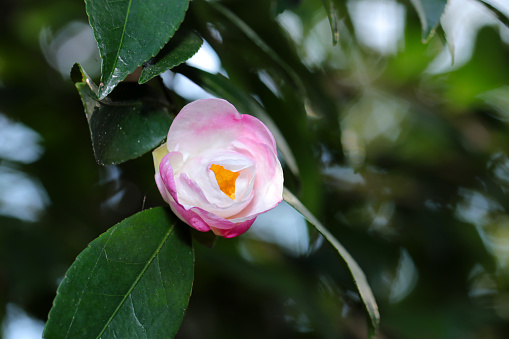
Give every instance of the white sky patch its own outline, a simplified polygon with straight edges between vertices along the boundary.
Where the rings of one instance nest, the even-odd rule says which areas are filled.
[[[348,190],[352,189],[358,186],[365,186],[366,182],[362,174],[355,172],[354,168],[344,166],[334,165],[326,167],[323,171],[323,174],[334,179],[336,184],[336,185],[340,185],[341,189]]]
[[[443,15],[441,21],[442,26],[448,39],[454,48],[454,66],[452,63],[451,53],[448,46],[445,46],[440,54],[431,63],[426,71],[431,74],[438,74],[448,72],[459,68],[465,64],[471,59],[474,49],[476,36],[479,30],[485,26],[499,26],[503,35],[509,39],[509,29],[502,25],[488,9],[478,1],[470,0],[454,0],[449,2]],[[506,0],[492,0],[486,1],[509,15],[509,2]]]
[[[408,115],[409,105],[407,102],[394,100],[390,97],[375,93],[376,94],[367,94],[363,97],[348,110],[342,120],[343,129],[354,131],[362,138],[364,142],[369,143],[379,137],[381,137],[390,142],[395,142],[400,136],[402,129],[402,125]]]
[[[267,72],[263,70],[258,72],[258,76],[261,81],[278,97],[281,97],[279,90],[276,84],[273,79]]]
[[[176,93],[186,99],[190,101],[207,98],[213,98],[213,96],[204,90],[186,77],[180,74],[175,74],[171,81],[171,86]],[[164,72],[163,77],[163,81],[167,84],[166,76]]]
[[[303,61],[308,65],[314,67],[319,67],[323,64],[326,59],[327,55],[327,51],[324,46],[331,45],[331,31],[329,22],[327,18],[325,18],[314,25],[313,29],[309,33],[304,40],[304,47],[305,53],[303,57]]]
[[[21,123],[12,121],[0,113],[0,158],[12,161],[26,164],[31,163],[39,159],[44,150],[40,144],[41,138],[39,134],[30,128]]]
[[[396,303],[402,300],[412,291],[416,284],[418,280],[418,272],[414,263],[410,255],[407,250],[401,248],[400,255],[400,259],[397,268],[396,273],[394,278],[389,285],[390,287],[389,301],[392,303]]]
[[[18,165],[9,165],[9,162],[16,163],[27,164],[35,162],[42,156],[44,149],[40,144],[42,139],[40,135],[30,128],[19,122],[13,121],[0,113],[0,215],[19,219],[25,221],[32,222],[36,222],[49,204],[49,198],[41,183],[36,179],[17,169]],[[2,160],[7,160],[6,164],[2,164]]]
[[[497,260],[499,267],[509,273],[509,218],[504,212],[504,208],[496,201],[487,196],[481,192],[460,188],[457,194],[462,198],[457,205],[455,212],[457,219],[474,225],[487,250],[492,253]]]
[[[46,208],[49,204],[49,197],[40,182],[24,173],[5,166],[0,166],[0,215],[7,216],[30,222],[34,222],[38,220]]]
[[[283,201],[278,206],[264,214],[259,215],[250,229],[245,234],[250,237],[267,242],[279,245],[289,254],[296,256],[307,254],[309,250],[309,236],[306,222],[303,216],[292,208],[290,205]]]
[[[405,16],[405,7],[393,0],[382,1],[370,0],[360,0],[358,1],[348,1],[348,7],[354,26],[356,35],[359,41],[366,46],[383,54],[393,54],[397,52],[400,42],[404,36]]]
[[[19,307],[17,305],[9,303],[6,308],[7,308],[6,316],[3,321],[2,328],[3,339],[41,339],[44,326],[44,322],[31,317]]]
[[[179,95],[190,101],[207,98],[213,98],[213,96],[181,74],[176,74],[174,75],[170,72],[166,72],[162,74],[163,81],[167,87],[172,88]],[[197,53],[193,57],[186,61],[187,64],[194,67],[213,74],[219,73],[221,70],[221,63],[219,58],[210,45],[205,41]]]
[[[204,41],[202,46],[196,54],[185,62],[189,65],[214,74],[219,72],[221,68],[221,64],[220,60],[218,56],[211,46],[205,41]]]
[[[47,61],[53,68],[61,73],[64,78],[68,78],[72,67],[76,63],[80,63],[90,76],[94,77],[100,74],[101,61],[98,48],[92,32],[92,28],[87,23],[76,21],[72,21],[62,28],[53,36],[50,29],[46,27],[41,30],[39,37],[40,47]]]
[[[300,44],[303,38],[303,27],[301,19],[294,13],[290,11],[285,11],[278,15],[276,19],[280,25],[297,44]]]

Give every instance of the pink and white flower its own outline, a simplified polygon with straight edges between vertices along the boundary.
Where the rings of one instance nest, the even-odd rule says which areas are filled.
[[[155,179],[161,195],[177,216],[192,227],[203,232],[211,230],[217,235],[229,238],[237,236],[248,230],[258,215],[273,208],[282,201],[283,181],[283,172],[278,158],[275,140],[271,133],[263,123],[253,116],[240,114],[229,102],[219,99],[205,99],[192,102],[183,108],[172,123],[168,135],[167,142],[153,152],[156,173]]]

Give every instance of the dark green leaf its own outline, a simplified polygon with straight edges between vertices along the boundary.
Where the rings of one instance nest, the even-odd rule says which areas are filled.
[[[284,200],[292,206],[306,218],[336,250],[346,265],[355,283],[369,319],[369,330],[371,339],[375,337],[378,329],[380,317],[377,304],[370,287],[362,270],[348,252],[341,244],[307,209],[292,193],[285,188],[283,194]]]
[[[203,42],[203,41],[195,32],[184,30],[179,30],[164,48],[152,59],[145,64],[144,65],[139,81],[140,85],[144,83],[156,76],[184,62],[195,54],[200,48]]]
[[[129,74],[146,61],[157,54],[175,33],[182,22],[189,4],[189,0],[146,0],[142,1],[124,0],[109,1],[105,0],[86,0],[86,9],[99,49],[102,60],[102,68],[101,85],[99,91],[99,98],[104,98]]]
[[[97,96],[97,87],[81,69],[82,79],[75,84],[81,96],[89,124],[94,152],[97,162],[102,165],[109,165],[121,163],[140,156],[158,146],[168,133],[171,120],[166,108],[168,104],[161,93],[146,85],[141,86],[135,83],[123,83],[105,99],[100,100]],[[75,81],[79,79],[80,69],[78,64],[73,69],[72,76]]]
[[[333,0],[322,0],[322,2],[327,13],[328,18],[330,23],[332,33],[333,45],[336,45],[339,40],[339,21],[337,13],[337,10]]]
[[[212,1],[210,2],[204,2],[209,6],[219,12],[241,31],[243,32],[245,36],[258,46],[261,50],[274,60],[286,73],[293,83],[302,94],[306,92],[305,87],[299,76],[277,53],[248,25],[239,17],[231,11],[217,2]]]
[[[422,40],[425,42],[429,40],[433,35],[436,28],[440,24],[440,19],[444,11],[445,7],[447,3],[447,0],[411,0],[417,12],[421,22],[422,28]]]
[[[190,228],[192,238],[194,239],[203,245],[209,248],[213,248],[214,247],[218,237],[212,231],[206,232],[204,232],[198,231],[192,228]]]
[[[212,74],[187,65],[181,65],[176,68],[175,71],[182,74],[201,87],[206,91],[220,98],[223,98],[229,101],[242,113],[252,114],[264,122],[274,135],[277,145],[291,171],[298,176],[298,168],[297,163],[289,146],[282,134],[271,118],[264,111],[256,101],[250,96],[243,92],[228,79],[220,74]]]
[[[163,207],[143,211],[126,219],[113,227],[90,244],[76,259],[59,287],[43,334],[43,338],[172,338],[178,330],[188,304],[193,282],[194,257],[187,228],[181,228],[174,225],[178,222]]]
[[[274,16],[278,16],[277,15],[282,13],[287,9],[295,8],[296,7],[300,4],[302,0],[274,0],[272,4],[272,11]]]

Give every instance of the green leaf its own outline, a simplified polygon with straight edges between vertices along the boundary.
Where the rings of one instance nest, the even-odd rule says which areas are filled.
[[[292,206],[306,218],[337,251],[339,255],[346,265],[357,287],[366,312],[370,320],[368,323],[370,338],[375,338],[378,329],[380,317],[377,304],[371,289],[362,270],[348,252],[341,244],[307,209],[289,190],[285,188],[283,194],[284,200]]]
[[[67,272],[59,287],[43,333],[43,338],[172,338],[179,328],[189,301],[193,282],[194,256],[189,235],[188,228],[180,228],[171,213],[161,207],[140,212],[117,224],[91,243],[77,258]]]
[[[167,110],[168,104],[161,93],[146,85],[141,86],[135,83],[122,83],[107,98],[100,100],[97,96],[98,88],[83,71],[77,63],[73,68],[72,77],[79,92],[82,100],[89,125],[94,152],[97,162],[102,165],[109,165],[121,163],[140,156],[158,146],[166,136],[172,121]]]
[[[190,228],[192,238],[206,247],[210,249],[214,247],[218,237],[212,231],[204,232],[198,231],[192,228]]]
[[[97,42],[102,60],[102,70],[101,83],[98,94],[101,99],[105,98],[125,77],[146,61],[157,54],[175,33],[183,20],[189,4],[189,0],[146,0],[142,1],[124,0],[85,0],[87,13]]]
[[[323,5],[327,13],[327,14],[331,28],[332,33],[333,45],[337,44],[339,40],[339,21],[336,7],[333,1],[334,0],[322,0]]]
[[[169,42],[155,57],[144,64],[142,72],[139,81],[140,85],[144,83],[156,76],[184,62],[195,54],[199,50],[202,45],[203,41],[196,33],[186,30],[179,30]]]
[[[187,65],[180,65],[173,70],[185,76],[208,92],[217,97],[226,99],[234,105],[242,113],[247,113],[255,116],[263,122],[267,126],[274,136],[278,147],[286,162],[291,171],[297,176],[299,172],[296,160],[288,144],[280,131],[274,122],[253,98],[240,90],[237,86],[228,79],[220,74],[212,74]]]
[[[214,1],[208,1],[204,3],[220,13],[234,25],[249,39],[280,66],[286,73],[293,83],[302,94],[306,93],[306,89],[302,81],[299,76],[277,53],[248,25],[238,16],[227,8]]]
[[[437,26],[439,25],[441,17],[447,4],[447,0],[410,0],[414,6],[420,19],[422,27],[422,38],[423,42],[427,42],[433,35]]]
[[[272,4],[272,13],[274,17],[282,13],[286,10],[288,9],[292,9],[296,7],[300,4],[302,0],[274,0]]]

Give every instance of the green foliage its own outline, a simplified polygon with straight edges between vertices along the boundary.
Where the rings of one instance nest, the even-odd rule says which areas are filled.
[[[172,120],[168,112],[168,104],[161,92],[147,86],[139,86],[133,83],[123,83],[119,85],[117,90],[105,99],[99,99],[97,95],[97,87],[77,64],[73,69],[75,85],[80,94],[82,100],[89,125],[95,157],[98,163],[102,165],[111,165],[121,163],[140,156],[158,146],[166,136]]]
[[[86,0],[86,7],[87,13],[97,41],[102,60],[102,70],[101,83],[99,87],[98,98],[103,99],[128,75],[150,58],[156,55],[174,34],[182,22],[188,7],[189,0],[150,0],[141,2],[130,0],[122,1]]]
[[[195,54],[200,48],[203,42],[201,38],[194,32],[186,30],[179,30],[176,34],[154,58],[145,63],[144,63],[142,72],[140,76],[139,83],[142,84],[168,70],[184,62]]]
[[[375,338],[377,333],[380,320],[380,316],[377,304],[371,289],[362,270],[348,252],[341,244],[307,209],[289,190],[285,189],[283,194],[284,200],[301,213],[334,248],[337,252],[339,256],[345,263],[354,281],[367,314],[369,318],[369,338]]]
[[[391,52],[383,52],[363,41],[363,28],[376,11],[352,14],[354,1],[326,0],[108,1],[86,0],[86,5],[62,0],[10,2],[0,4],[0,54],[0,315],[9,321],[9,304],[18,305],[32,316],[46,321],[58,282],[66,271],[44,332],[45,337],[113,337],[242,338],[325,338],[374,336],[378,326],[381,337],[429,338],[473,337],[499,339],[509,333],[508,282],[509,169],[508,46],[497,27],[478,28],[475,21],[463,23],[464,32],[474,31],[472,56],[451,42],[453,35],[439,24],[447,4],[446,0],[366,1],[367,7],[382,4],[403,8],[404,34]],[[304,248],[285,246],[301,234],[294,219],[276,211],[269,229],[276,232],[291,220],[292,230],[264,240],[256,228],[238,238],[226,240],[209,233],[190,232],[196,243],[196,272],[188,232],[168,210],[144,208],[165,205],[156,188],[150,151],[163,142],[175,112],[193,98],[181,92],[181,74],[212,95],[231,101],[241,112],[259,117],[274,133],[285,172],[286,200],[310,221]],[[66,30],[66,24],[85,19],[88,13],[102,60],[101,84],[97,86],[77,64],[71,75],[83,103],[81,107],[74,88],[47,65],[63,73],[60,59],[81,57],[94,51],[62,52],[69,45],[81,46],[83,33]],[[34,162],[20,162],[2,150],[16,141],[7,122],[25,124],[40,133],[45,149]],[[206,41],[221,60],[217,74],[184,64]],[[437,71],[436,63],[445,47],[458,61]],[[507,15],[493,2],[468,2],[483,5],[507,25]],[[56,33],[44,44],[40,42],[49,25]],[[31,148],[22,143],[15,155]],[[81,114],[84,106],[89,129]],[[36,210],[32,222],[25,218]],[[169,70],[163,81],[157,76]],[[188,303],[192,283],[193,299]]]
[[[233,27],[241,32],[250,40],[264,53],[270,57],[276,64],[282,68],[290,79],[300,92],[304,92],[305,90],[300,78],[292,67],[282,58],[245,22],[227,8],[216,2],[209,2],[203,1],[199,4],[206,7],[208,6],[214,9],[223,15],[233,26]]]
[[[91,243],[78,257],[67,273],[59,288],[43,334],[44,338],[154,338],[173,337],[179,328],[185,312],[192,289],[194,257],[187,228],[183,226],[162,207],[143,211],[119,223]]]
[[[333,45],[337,44],[339,40],[339,18],[337,6],[333,0],[322,0],[323,5],[327,13],[327,14],[331,28]]]
[[[447,0],[411,0],[419,16],[421,22],[422,28],[422,38],[423,42],[427,42],[433,35],[435,30],[440,23],[440,19],[444,11],[445,7],[447,3]]]

